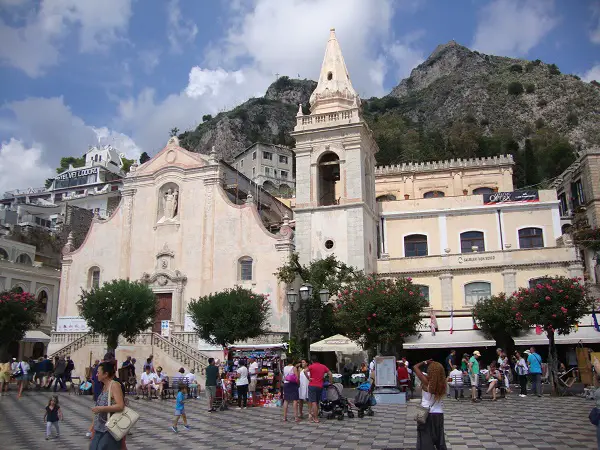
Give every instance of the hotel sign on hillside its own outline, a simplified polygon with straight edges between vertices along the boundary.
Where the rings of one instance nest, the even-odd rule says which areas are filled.
[[[485,205],[489,205],[510,203],[539,202],[539,194],[537,190],[519,190],[521,191],[505,192],[496,192],[488,194],[483,194],[483,200]]]
[[[98,168],[96,167],[92,167],[94,168],[87,168],[69,172],[59,175],[59,176],[55,178],[59,180],[64,180],[83,177],[86,177],[90,175],[98,173]]]

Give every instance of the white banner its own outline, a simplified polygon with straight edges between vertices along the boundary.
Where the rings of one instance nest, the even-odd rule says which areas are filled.
[[[169,337],[170,333],[170,321],[168,320],[162,320],[161,323],[161,335],[165,337]]]
[[[90,332],[89,328],[86,322],[82,317],[76,316],[65,316],[57,318],[56,332]]]

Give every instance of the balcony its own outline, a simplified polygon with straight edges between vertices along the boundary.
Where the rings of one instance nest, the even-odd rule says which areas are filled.
[[[455,269],[476,269],[507,266],[529,266],[539,264],[561,262],[577,262],[576,248],[572,247],[546,247],[533,249],[520,249],[500,251],[493,251],[459,254],[437,255],[418,257],[392,257],[378,259],[377,270],[379,274],[394,273],[415,274],[429,272],[445,272]]]

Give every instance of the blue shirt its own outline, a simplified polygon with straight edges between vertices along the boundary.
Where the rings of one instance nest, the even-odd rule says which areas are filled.
[[[529,364],[529,372],[532,373],[542,373],[542,359],[540,355],[536,353],[533,353],[529,355],[527,360]]]
[[[184,408],[185,394],[181,391],[179,391],[176,398],[176,409],[179,410],[183,410]]]

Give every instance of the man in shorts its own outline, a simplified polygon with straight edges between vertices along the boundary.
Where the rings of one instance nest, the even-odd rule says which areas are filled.
[[[480,369],[479,368],[479,363],[478,359],[482,356],[478,350],[475,350],[472,356],[469,361],[468,370],[469,375],[472,389],[472,402],[477,402],[481,400],[478,397],[478,381]]]
[[[306,373],[309,380],[308,393],[308,398],[310,405],[310,413],[309,420],[315,423],[319,423],[318,416],[318,408],[323,388],[324,376],[327,374],[331,383],[333,379],[331,371],[324,365],[318,362],[316,355],[311,356],[312,364],[307,368]]]
[[[259,371],[259,367],[257,362],[256,362],[255,358],[249,358],[248,370],[250,377],[250,381],[248,391],[252,393],[251,396],[253,405],[256,397],[257,375]]]
[[[206,380],[205,385],[208,404],[208,412],[215,412],[216,410],[213,406],[213,402],[216,395],[217,382],[219,374],[219,368],[215,364],[215,358],[209,358],[208,361],[209,365],[205,371]]]

